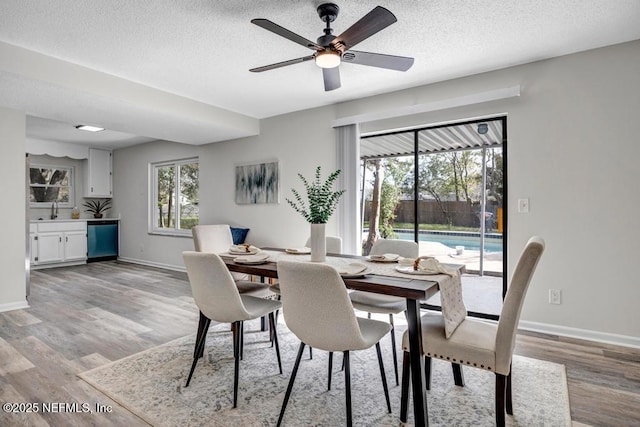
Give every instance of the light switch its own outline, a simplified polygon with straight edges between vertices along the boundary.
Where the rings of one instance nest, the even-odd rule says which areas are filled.
[[[518,212],[521,213],[528,213],[529,211],[529,200],[528,198],[524,198],[522,199],[518,199]]]

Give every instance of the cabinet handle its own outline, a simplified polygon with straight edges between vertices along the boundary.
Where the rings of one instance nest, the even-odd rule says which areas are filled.
[[[62,242],[62,238],[60,236],[59,238],[59,242],[61,243]]]
[[[68,236],[65,236],[65,241],[68,242]]]

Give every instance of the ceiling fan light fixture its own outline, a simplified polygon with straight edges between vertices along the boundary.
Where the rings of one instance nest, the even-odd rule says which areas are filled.
[[[82,130],[92,132],[99,132],[105,130],[104,128],[87,125],[76,125],[75,128],[79,130]]]
[[[334,68],[340,65],[341,59],[340,52],[328,49],[327,50],[321,51],[317,53],[315,59],[316,65],[322,68]]]

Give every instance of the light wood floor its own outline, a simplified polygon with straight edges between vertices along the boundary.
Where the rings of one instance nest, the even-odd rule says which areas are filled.
[[[79,266],[32,271],[30,309],[0,313],[0,402],[39,402],[41,413],[16,415],[0,412],[0,426],[87,426],[139,426],[147,424],[79,379],[76,374],[189,334],[195,333],[198,318],[186,276],[182,273],[117,262],[103,262]],[[536,334],[519,334],[516,350],[518,354],[565,364],[567,368],[572,418],[577,422],[597,426],[640,426],[640,351],[631,349]],[[49,412],[42,413],[42,402],[88,403],[93,413]],[[112,412],[97,414],[95,404],[112,405]]]

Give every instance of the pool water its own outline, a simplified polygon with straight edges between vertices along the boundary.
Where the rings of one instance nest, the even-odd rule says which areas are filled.
[[[419,233],[419,241],[428,241],[441,243],[455,250],[455,246],[463,246],[469,250],[480,250],[480,240],[479,236],[466,236],[426,233]],[[485,237],[484,248],[486,252],[503,252],[502,238],[500,239]],[[414,234],[412,230],[394,230],[394,238],[405,240],[413,240],[413,236]]]

